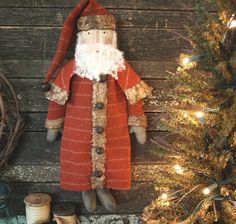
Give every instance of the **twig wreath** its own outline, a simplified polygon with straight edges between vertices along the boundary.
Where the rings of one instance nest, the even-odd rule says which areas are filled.
[[[25,123],[23,119],[20,114],[19,105],[16,93],[13,87],[6,77],[4,75],[1,71],[0,73],[0,170],[2,170],[7,164],[11,155],[12,155],[16,147],[17,142],[21,134],[24,132],[25,128]],[[11,95],[12,99],[12,100],[7,99],[6,97],[6,93]],[[4,90],[3,88],[4,85]]]

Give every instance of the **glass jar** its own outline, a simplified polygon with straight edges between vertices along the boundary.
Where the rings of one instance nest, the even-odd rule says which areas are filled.
[[[8,183],[0,182],[0,224],[18,224],[18,221],[16,217],[13,213],[10,206],[10,200],[12,191]]]

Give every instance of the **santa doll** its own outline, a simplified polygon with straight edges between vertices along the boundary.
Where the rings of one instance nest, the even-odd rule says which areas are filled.
[[[60,154],[60,185],[62,189],[74,191],[82,191],[82,197],[86,208],[90,213],[96,209],[97,198],[109,211],[116,211],[116,202],[109,189],[128,190],[131,186],[131,149],[129,128],[134,133],[139,143],[143,144],[146,140],[146,134],[147,120],[143,110],[143,99],[150,94],[151,89],[136,73],[124,58],[122,52],[117,49],[116,21],[113,15],[94,0],[83,0],[71,11],[64,24],[54,59],[48,70],[45,83],[41,86],[49,102],[46,122],[47,134],[47,140],[53,142],[63,127]],[[63,64],[65,55],[76,40],[75,57]],[[49,82],[54,73],[55,79]]]

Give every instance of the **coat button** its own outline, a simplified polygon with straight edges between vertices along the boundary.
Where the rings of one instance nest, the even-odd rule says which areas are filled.
[[[105,82],[107,81],[107,75],[100,75],[100,82],[104,83]]]
[[[104,153],[104,148],[100,147],[97,147],[96,149],[96,153],[99,154],[99,155]]]
[[[51,88],[51,84],[47,82],[45,82],[41,84],[41,88],[43,92],[46,92],[50,90]]]
[[[96,104],[96,108],[100,110],[104,109],[104,103],[100,102],[99,102],[97,103]]]
[[[94,172],[94,176],[98,178],[101,178],[103,176],[103,172],[99,170],[97,170]]]
[[[97,127],[96,128],[96,133],[98,134],[102,134],[104,132],[104,128],[99,126]]]

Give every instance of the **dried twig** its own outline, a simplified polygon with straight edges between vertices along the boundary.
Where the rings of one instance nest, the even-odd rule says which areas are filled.
[[[8,88],[9,89],[14,101],[14,107],[11,105],[5,100],[4,93],[0,93],[0,114],[1,118],[0,127],[0,170],[4,167],[5,167],[10,157],[14,151],[19,137],[24,132],[25,128],[25,124],[23,119],[20,114],[18,101],[14,88],[4,75],[0,72],[0,82],[5,83]]]

